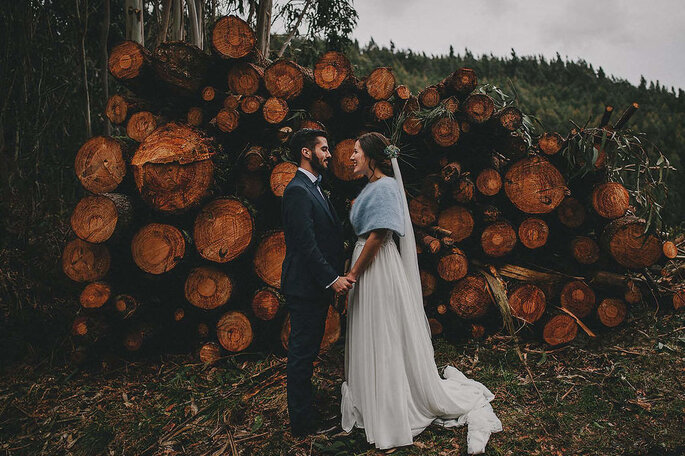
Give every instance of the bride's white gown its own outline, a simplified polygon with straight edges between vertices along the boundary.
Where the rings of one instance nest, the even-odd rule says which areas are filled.
[[[368,442],[381,449],[413,444],[413,438],[433,422],[448,427],[468,425],[467,448],[469,454],[483,453],[491,433],[501,431],[502,427],[489,402],[495,397],[483,384],[467,378],[455,367],[447,366],[444,371],[445,379],[441,378],[435,362],[429,324],[423,306],[414,238],[405,197],[402,191],[401,198],[403,207],[399,209],[405,236],[400,237],[400,251],[389,233],[379,251],[368,267],[360,276],[349,294],[345,352],[345,380],[342,386],[342,428],[349,433],[355,425],[364,429]],[[355,202],[355,206],[365,192],[387,191],[389,182],[402,189],[401,175],[394,158],[395,178],[383,178],[367,185]],[[360,237],[355,247],[352,260],[353,264],[361,253],[366,238]]]

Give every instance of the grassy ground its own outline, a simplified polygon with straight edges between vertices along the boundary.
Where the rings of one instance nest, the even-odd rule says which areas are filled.
[[[342,430],[297,440],[288,432],[285,386],[285,359],[272,356],[260,359],[243,354],[223,359],[215,366],[202,366],[188,356],[166,356],[162,359],[133,362],[110,359],[86,370],[51,365],[49,359],[30,365],[18,365],[0,376],[0,454],[13,455],[270,455],[332,455],[365,454],[426,455],[466,454],[466,428],[446,429],[432,425],[416,438],[415,445],[382,452],[368,445],[362,430],[356,429],[348,436]],[[537,343],[524,343],[521,347],[534,378],[533,384],[508,338],[494,335],[483,341],[454,346],[441,339],[434,340],[437,366],[451,364],[489,387],[496,395],[493,406],[505,429],[491,438],[487,455],[679,455],[685,453],[685,360],[685,314],[659,315],[656,320],[648,308],[619,327],[592,340],[583,334],[570,346],[554,350]],[[339,413],[340,387],[343,370],[343,347],[340,343],[321,356],[315,370],[317,404],[325,414]]]

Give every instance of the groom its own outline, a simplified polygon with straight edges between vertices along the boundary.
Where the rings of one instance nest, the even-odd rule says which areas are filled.
[[[282,217],[286,247],[286,253],[282,268],[281,292],[286,296],[286,307],[290,314],[290,330],[287,367],[287,395],[292,435],[300,438],[316,431],[317,421],[312,405],[312,385],[313,361],[317,357],[322,340],[328,308],[336,294],[346,293],[351,287],[353,282],[342,275],[343,265],[343,245],[341,224],[331,203],[319,186],[321,175],[327,168],[331,157],[325,131],[313,129],[302,129],[294,134],[290,142],[291,152],[299,164],[298,171],[284,191],[282,203]]]

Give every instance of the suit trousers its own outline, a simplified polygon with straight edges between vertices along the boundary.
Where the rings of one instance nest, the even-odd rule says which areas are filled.
[[[286,296],[286,306],[290,316],[290,331],[288,347],[287,372],[287,398],[291,429],[296,432],[304,431],[308,426],[313,426],[313,395],[311,378],[313,373],[313,363],[318,355],[323,336],[328,309],[331,301],[330,297],[315,299],[290,296]]]

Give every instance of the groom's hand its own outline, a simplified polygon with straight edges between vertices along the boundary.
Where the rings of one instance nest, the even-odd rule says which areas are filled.
[[[351,288],[355,281],[350,279],[346,276],[339,277],[333,284],[332,287],[336,294],[344,294],[348,292]]]

